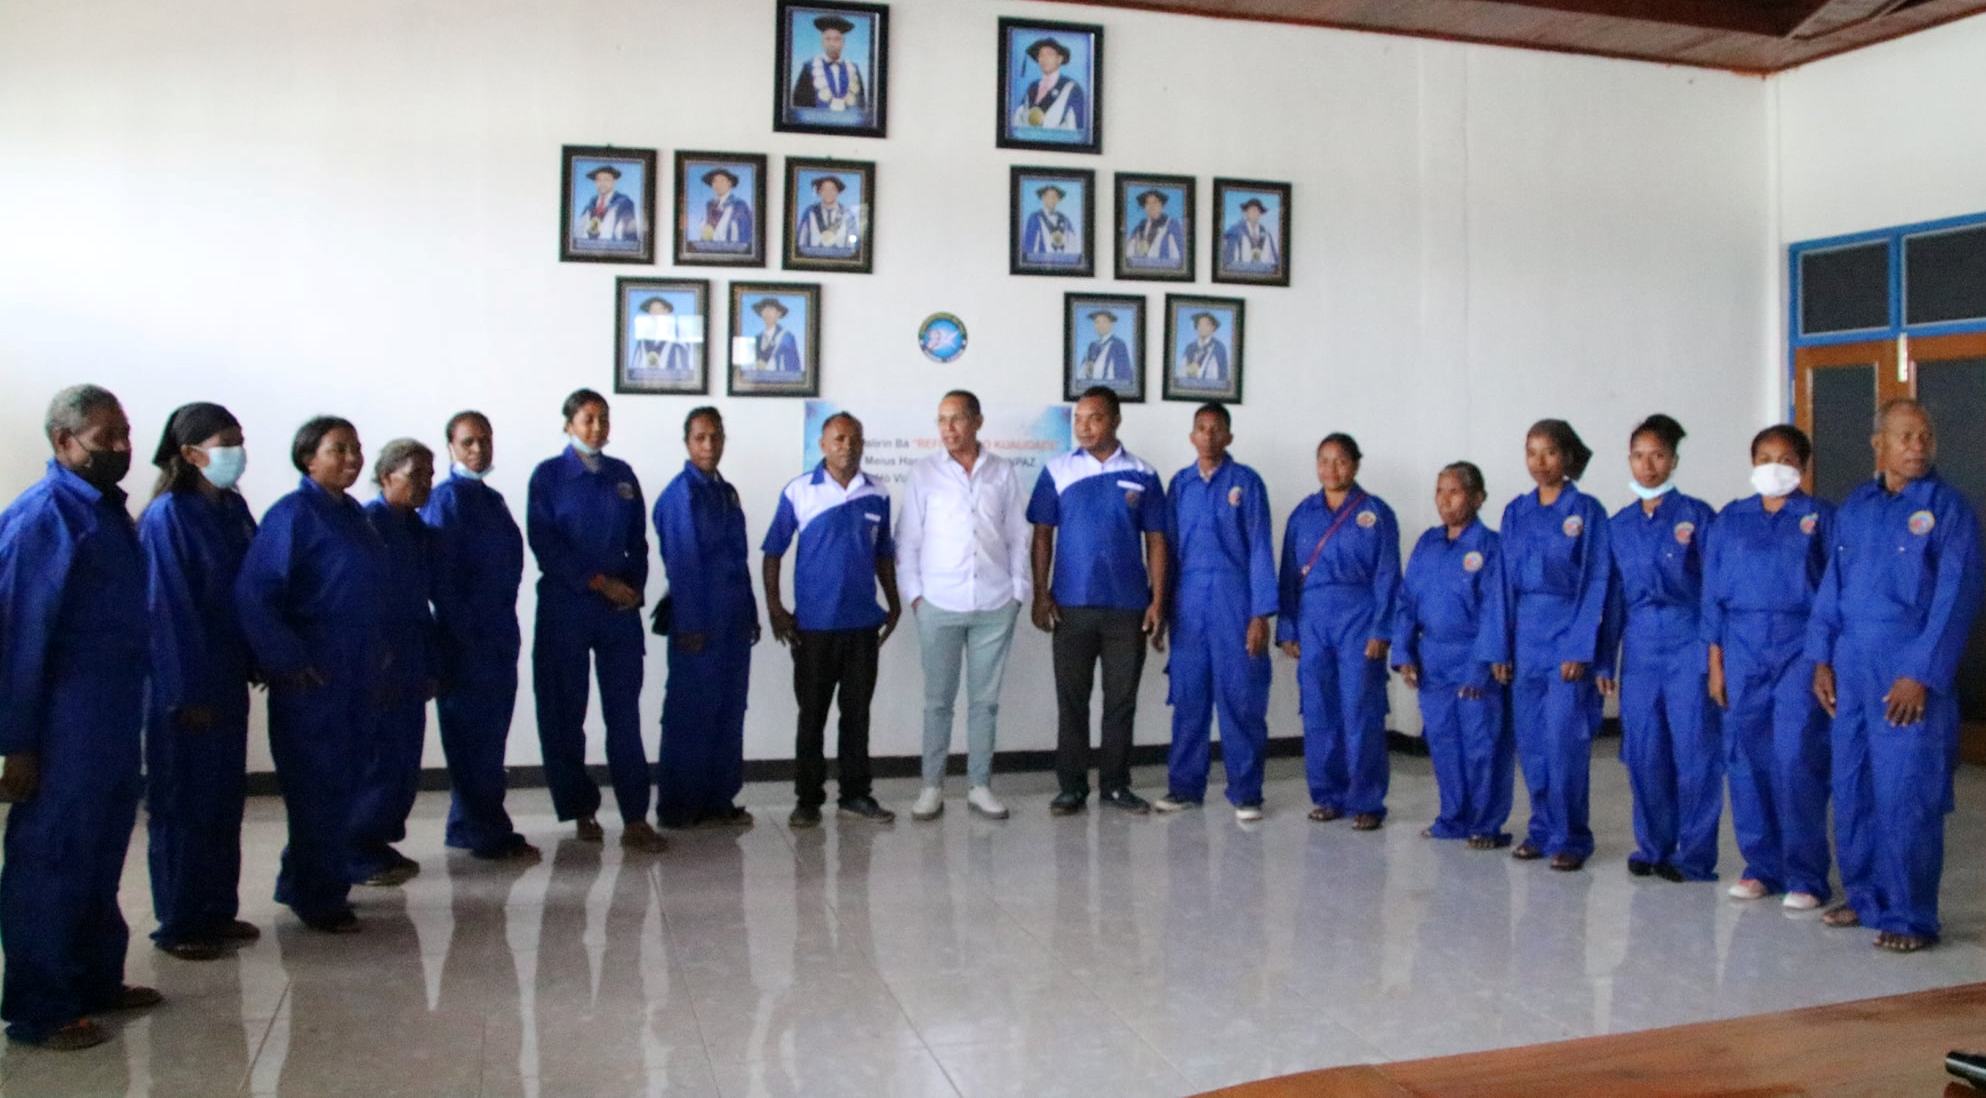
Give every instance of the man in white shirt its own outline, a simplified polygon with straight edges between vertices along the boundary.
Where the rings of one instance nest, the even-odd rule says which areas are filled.
[[[977,396],[959,389],[944,395],[936,421],[944,450],[913,465],[903,497],[896,541],[899,587],[916,616],[925,678],[923,790],[912,809],[913,820],[932,820],[943,814],[942,792],[962,663],[967,677],[969,807],[989,818],[1004,819],[1009,813],[989,789],[999,693],[1019,607],[1031,601],[1033,588],[1029,559],[1031,536],[1021,479],[1013,462],[983,449],[976,436],[984,422]]]

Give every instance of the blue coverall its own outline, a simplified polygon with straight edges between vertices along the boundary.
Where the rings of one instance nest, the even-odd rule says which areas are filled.
[[[386,548],[388,582],[383,633],[389,660],[382,680],[373,734],[361,748],[361,770],[355,789],[351,834],[350,873],[355,884],[409,861],[390,846],[406,837],[405,824],[418,793],[425,729],[428,684],[434,679],[435,622],[430,605],[432,586],[432,548],[430,534],[418,513],[396,511],[382,498],[367,502],[364,512]]]

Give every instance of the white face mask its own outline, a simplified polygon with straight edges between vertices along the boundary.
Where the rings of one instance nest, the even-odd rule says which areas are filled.
[[[1788,495],[1801,485],[1802,475],[1800,469],[1778,462],[1770,462],[1752,467],[1749,481],[1758,493],[1767,498],[1780,498]]]
[[[1654,500],[1669,492],[1674,490],[1673,481],[1666,481],[1661,485],[1654,488],[1645,487],[1637,481],[1630,479],[1630,488],[1637,497],[1643,501]]]
[[[246,457],[245,448],[240,446],[228,447],[214,446],[205,450],[209,463],[201,468],[201,473],[216,488],[226,491],[235,487],[246,468]]]
[[[455,475],[478,481],[485,479],[493,470],[493,466],[480,472],[471,469],[461,462],[454,462],[451,469]]]
[[[569,443],[576,452],[584,456],[593,456],[598,454],[599,449],[589,445],[581,440],[576,436],[569,436]]]

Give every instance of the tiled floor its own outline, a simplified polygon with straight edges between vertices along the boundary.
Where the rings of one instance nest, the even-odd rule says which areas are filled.
[[[1876,954],[1866,933],[1823,930],[1813,918],[1726,900],[1718,886],[1629,879],[1623,868],[1626,785],[1607,743],[1595,753],[1593,798],[1601,851],[1588,872],[1570,875],[1417,837],[1435,797],[1426,760],[1396,757],[1392,824],[1374,836],[1304,821],[1301,780],[1292,760],[1272,768],[1269,819],[1243,830],[1222,805],[1176,818],[1048,817],[1046,774],[1002,779],[1017,816],[1002,824],[969,817],[955,799],[941,823],[786,830],[783,788],[750,787],[756,830],[683,834],[658,858],[563,839],[541,791],[514,794],[522,827],[547,849],[544,863],[519,873],[442,851],[443,796],[423,795],[406,849],[426,870],[404,889],[363,893],[364,934],[330,938],[306,932],[266,900],[284,831],[273,799],[251,804],[244,914],[270,930],[260,943],[216,964],[179,963],[152,950],[141,832],[126,873],[125,903],[135,931],[128,976],[164,990],[168,1005],[122,1024],[116,1041],[79,1055],[9,1048],[0,1060],[0,1091],[10,1098],[50,1095],[516,1096],[1169,1095],[1330,1064],[1439,1054],[1717,1018],[1986,979],[1986,907],[1981,893],[1982,771],[1963,772],[1945,891],[1948,943],[1913,958]],[[879,790],[904,810],[915,788],[905,781]]]

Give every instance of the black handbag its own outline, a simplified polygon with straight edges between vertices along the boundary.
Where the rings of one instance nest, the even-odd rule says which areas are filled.
[[[651,633],[658,636],[668,637],[672,631],[673,617],[672,595],[664,595],[655,605],[651,613]]]

